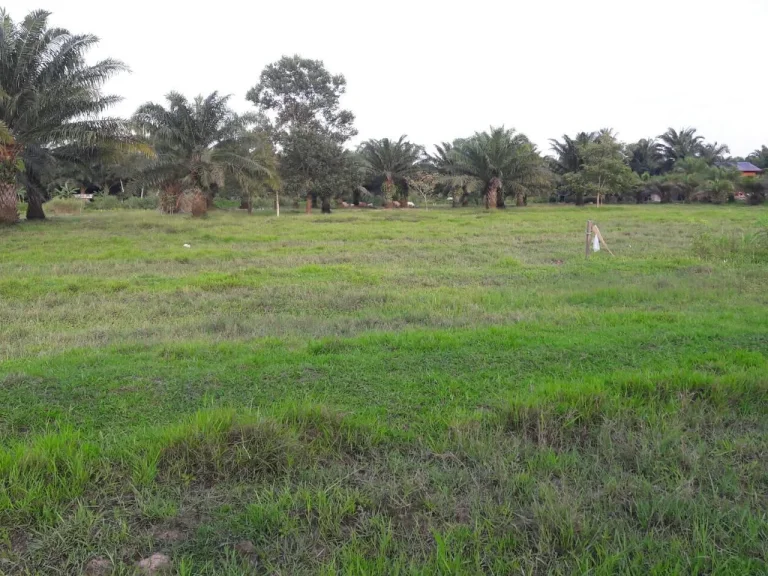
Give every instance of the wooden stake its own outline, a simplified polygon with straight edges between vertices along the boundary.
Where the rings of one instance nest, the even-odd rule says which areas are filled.
[[[590,245],[592,230],[593,225],[591,220],[587,220],[586,235],[585,258],[589,258],[590,254]]]
[[[613,256],[615,256],[610,249],[609,249],[602,236],[597,225],[593,224],[593,230],[599,241],[606,250]]]

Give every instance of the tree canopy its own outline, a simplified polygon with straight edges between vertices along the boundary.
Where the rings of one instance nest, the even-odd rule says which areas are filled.
[[[323,132],[331,139],[341,144],[357,134],[354,124],[355,117],[350,111],[341,108],[340,99],[346,90],[346,80],[342,74],[333,75],[327,71],[322,61],[308,59],[295,55],[283,57],[276,62],[268,65],[261,73],[259,83],[248,91],[246,99],[253,103],[264,116],[266,122],[272,130],[276,141],[283,143],[293,130],[299,128],[303,131],[312,130]]]

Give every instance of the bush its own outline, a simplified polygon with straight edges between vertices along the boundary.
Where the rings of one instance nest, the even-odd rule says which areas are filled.
[[[720,235],[702,234],[693,240],[693,250],[696,255],[705,260],[714,260],[757,263],[768,262],[768,228],[749,233],[745,233],[741,231]]]
[[[81,213],[86,202],[85,201],[71,198],[67,199],[63,198],[55,198],[45,204],[45,209],[55,215],[68,215],[79,214]]]
[[[232,199],[220,198],[218,197],[214,199],[214,206],[215,208],[228,210],[240,208],[241,203],[241,199]],[[254,197],[254,207],[256,207],[256,200]]]
[[[87,209],[92,210],[116,210],[123,207],[118,198],[113,196],[99,196],[87,205]]]
[[[143,198],[133,197],[128,198],[123,204],[124,207],[128,209],[140,209],[153,210],[158,208],[159,201],[157,196],[148,196]]]

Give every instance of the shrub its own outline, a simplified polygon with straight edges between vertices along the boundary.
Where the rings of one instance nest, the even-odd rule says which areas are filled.
[[[113,196],[102,196],[94,198],[92,202],[86,205],[87,209],[92,210],[116,210],[122,208],[122,205],[118,198]]]
[[[236,209],[240,208],[241,204],[241,199],[236,199],[216,198],[214,201],[214,206],[219,209],[223,209],[227,210]],[[254,199],[253,207],[256,207],[256,199]]]
[[[55,198],[45,204],[46,210],[56,215],[66,215],[79,214],[82,212],[85,202],[77,199],[73,199]]]
[[[128,198],[123,204],[124,207],[130,209],[140,209],[153,210],[158,208],[159,200],[157,196],[148,196],[143,198],[133,197]]]

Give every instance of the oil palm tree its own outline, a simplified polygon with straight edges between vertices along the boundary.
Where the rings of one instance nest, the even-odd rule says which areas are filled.
[[[728,146],[724,144],[720,144],[717,142],[709,143],[702,144],[699,154],[701,158],[705,160],[710,166],[725,161],[726,155],[730,154],[730,150]]]
[[[664,160],[661,143],[652,138],[648,139],[642,139],[635,143],[628,145],[627,150],[629,158],[629,165],[632,170],[639,175],[648,174],[652,176],[658,175],[661,171]]]
[[[135,144],[127,123],[123,120],[101,116],[120,98],[102,94],[100,88],[107,79],[127,68],[117,60],[105,59],[92,65],[86,64],[85,55],[99,40],[94,36],[70,34],[66,29],[48,27],[49,13],[41,10],[30,12],[21,22],[14,22],[5,10],[0,10],[0,120],[8,137],[0,143],[3,168],[0,174],[3,201],[8,202],[8,190],[24,187],[28,202],[27,219],[44,219],[45,215],[42,206],[46,192],[45,181],[59,163],[90,161],[99,155],[105,143]],[[2,213],[11,213],[7,206]]]
[[[513,129],[506,129],[502,127],[491,127],[489,132],[476,133],[473,137],[466,140],[453,151],[454,173],[467,178],[482,187],[486,209],[492,209],[505,206],[504,199],[506,192],[515,192],[517,205],[523,205],[525,196],[529,188],[539,183],[543,173],[543,162],[535,147],[525,135],[518,133]]]
[[[443,142],[439,145],[435,145],[435,154],[428,154],[426,162],[430,169],[438,174],[440,179],[440,185],[451,194],[453,207],[457,205],[456,192],[461,189],[461,197],[458,202],[463,206],[468,203],[470,196],[473,192],[473,179],[465,174],[458,173],[456,167],[456,154],[459,148],[464,145],[465,141],[457,138],[453,143],[449,142]]]
[[[768,146],[763,145],[760,149],[757,149],[750,154],[746,159],[746,160],[750,162],[756,166],[762,169],[768,169]]]
[[[676,162],[685,158],[700,156],[702,151],[704,136],[697,134],[695,128],[688,127],[677,130],[670,128],[659,137],[662,152],[665,159],[665,171],[671,170]]]
[[[715,177],[707,182],[704,188],[706,195],[706,199],[715,204],[721,204],[727,201],[729,196],[735,190],[735,186],[732,180],[728,178]]]
[[[407,201],[407,178],[413,176],[423,167],[424,157],[424,148],[408,141],[406,136],[402,135],[397,141],[386,138],[378,140],[371,139],[361,144],[357,151],[369,178],[383,178],[382,189],[385,205],[389,205],[393,199],[393,193],[397,184],[401,185],[402,199]]]
[[[140,106],[133,116],[133,123],[154,145],[158,157],[141,173],[144,184],[160,186],[166,199],[166,206],[174,209],[169,199],[177,198],[185,189],[202,191],[210,207],[217,190],[224,185],[227,174],[253,176],[268,174],[269,170],[253,156],[245,152],[242,143],[253,135],[249,129],[255,118],[251,115],[239,115],[232,111],[228,104],[229,96],[220,96],[216,91],[206,97],[200,96],[191,101],[177,92],[171,92],[166,96],[168,107],[151,102]]]
[[[550,139],[551,150],[556,154],[551,158],[552,170],[561,175],[568,173],[577,172],[584,164],[579,151],[586,145],[594,142],[599,138],[600,132],[580,132],[573,139],[567,135],[563,135],[562,140]]]

